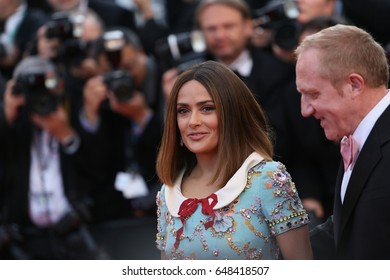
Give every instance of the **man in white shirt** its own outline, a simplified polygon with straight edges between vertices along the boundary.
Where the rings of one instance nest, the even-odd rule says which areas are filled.
[[[390,132],[388,128],[390,120],[390,95],[388,90],[389,70],[384,50],[367,32],[356,27],[343,25],[336,25],[306,38],[297,49],[296,81],[298,90],[301,94],[301,112],[304,117],[313,116],[319,120],[327,138],[333,141],[340,141],[343,148],[345,142],[354,143],[348,152],[351,157],[343,160],[344,164],[340,166],[336,186],[333,218],[316,230],[312,236],[312,242],[315,258],[363,259],[390,259],[390,214],[388,207],[390,200],[390,184],[387,178],[390,162]],[[330,249],[329,243],[334,246],[334,252],[322,251],[326,246]],[[333,245],[321,237],[326,235],[334,240]]]
[[[77,133],[70,124],[67,114],[61,103],[61,83],[58,78],[55,67],[47,60],[37,57],[27,57],[18,64],[14,73],[14,79],[8,82],[4,95],[4,99],[0,104],[0,144],[1,154],[4,154],[5,178],[3,189],[3,206],[0,213],[2,225],[17,224],[24,242],[18,244],[26,254],[23,258],[40,259],[93,259],[101,256],[97,254],[97,248],[85,224],[86,216],[84,201],[88,196],[84,185],[80,183],[80,163],[83,148]]]

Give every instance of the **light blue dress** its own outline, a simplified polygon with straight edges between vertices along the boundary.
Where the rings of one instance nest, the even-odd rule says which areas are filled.
[[[185,220],[183,230],[177,248],[174,245],[176,241],[177,232],[183,225],[178,213],[181,205],[187,198],[182,195],[180,188],[183,174],[177,179],[173,186],[169,187],[164,184],[157,196],[158,216],[158,231],[156,237],[157,248],[164,251],[169,259],[278,259],[279,251],[275,236],[309,223],[309,218],[300,201],[296,188],[283,164],[273,161],[265,161],[258,153],[252,153],[225,186],[216,192],[218,202],[213,208],[215,218],[212,226],[206,229],[205,224],[213,219],[210,215],[202,213],[203,204],[199,203],[194,213]]]

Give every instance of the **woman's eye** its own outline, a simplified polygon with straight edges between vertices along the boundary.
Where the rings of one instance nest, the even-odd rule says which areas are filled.
[[[204,106],[202,109],[202,111],[207,112],[215,110],[215,107],[213,106]]]
[[[177,114],[184,114],[188,112],[188,109],[184,108],[178,108],[177,110]]]

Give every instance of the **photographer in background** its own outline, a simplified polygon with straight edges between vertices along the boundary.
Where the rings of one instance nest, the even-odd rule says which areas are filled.
[[[134,11],[131,11],[120,6],[113,1],[93,0],[47,0],[53,12],[80,13],[78,12],[84,13],[89,10],[90,10],[97,14],[104,24],[105,28],[121,27],[128,28],[137,34],[141,41],[145,52],[149,54],[153,53],[154,44],[157,39],[163,37],[167,32],[166,27],[157,22],[152,14],[150,14],[146,17],[143,25],[137,25]]]
[[[101,20],[96,13],[89,10],[84,13],[67,14],[59,13],[53,14],[52,19],[39,29],[37,38],[36,51],[38,55],[50,59],[55,62],[64,78],[64,90],[67,102],[67,110],[70,115],[72,123],[77,122],[79,112],[83,102],[83,95],[82,93],[86,80],[94,76],[100,72],[94,56],[95,41],[100,37],[104,30],[104,26]]]
[[[144,53],[139,39],[135,33],[125,28],[107,29],[98,41],[97,50],[97,62],[103,73],[88,80],[84,88],[84,101],[80,116],[81,137],[88,142],[89,157],[95,175],[96,192],[94,192],[94,216],[98,222],[127,217],[141,216],[155,213],[155,194],[158,188],[158,180],[155,174],[155,162],[157,150],[161,137],[162,123],[161,87],[159,71],[153,59]],[[145,187],[149,194],[140,197],[127,195],[127,191]]]
[[[294,51],[298,43],[301,26],[316,17],[332,16],[336,19],[343,20],[343,3],[339,0],[271,0],[268,4],[261,8],[254,11],[253,15],[255,27],[251,41],[254,46],[267,49],[279,58],[287,62],[295,63]]]
[[[88,190],[80,181],[78,175],[83,172],[83,144],[74,129],[70,124],[67,114],[62,105],[62,94],[61,81],[53,64],[47,60],[39,57],[27,57],[20,62],[14,72],[14,78],[7,83],[0,114],[0,154],[4,154],[5,174],[3,193],[2,213],[2,229],[13,228],[13,236],[18,236],[18,240],[9,240],[11,251],[18,253],[13,258],[40,259],[97,259],[106,257],[97,247],[86,225],[90,217],[88,209]]]
[[[20,60],[29,43],[34,37],[36,32],[40,26],[44,24],[46,17],[41,11],[28,7],[25,0],[0,0],[0,70],[7,80],[11,78],[15,66]]]

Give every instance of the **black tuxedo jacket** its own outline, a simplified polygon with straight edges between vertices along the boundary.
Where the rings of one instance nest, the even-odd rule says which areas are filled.
[[[390,201],[390,182],[388,179],[390,168],[390,105],[377,121],[360,152],[351,175],[343,204],[341,204],[340,195],[341,184],[344,171],[340,165],[336,187],[336,191],[334,211],[334,233],[337,257],[341,259],[390,259],[390,213],[389,209]]]

